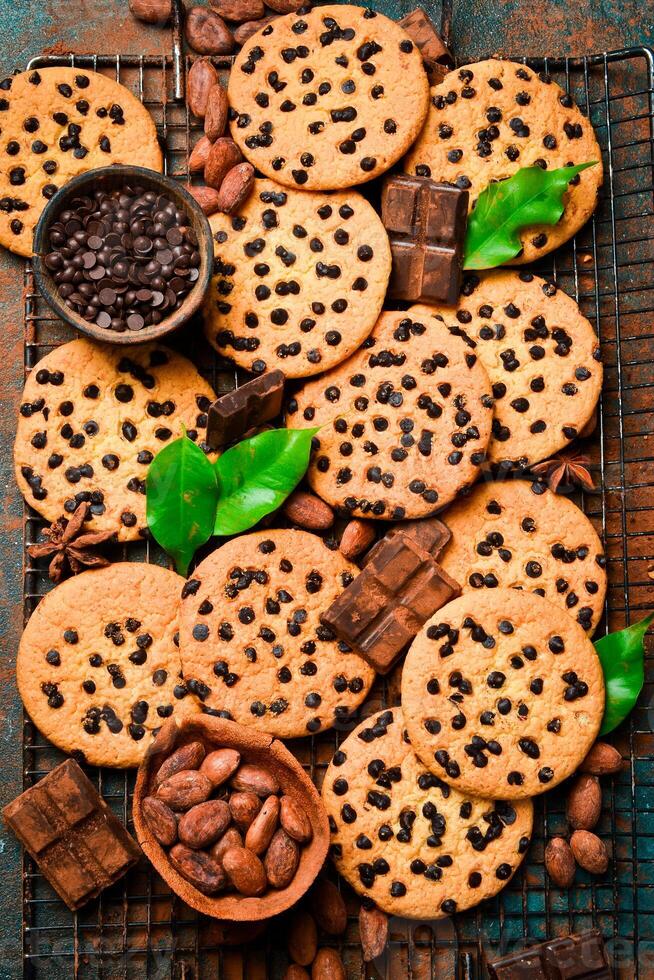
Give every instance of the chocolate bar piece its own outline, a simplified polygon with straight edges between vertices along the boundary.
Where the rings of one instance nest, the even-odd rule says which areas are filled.
[[[453,57],[426,12],[421,8],[416,8],[397,22],[405,30],[420,51],[431,82],[434,84],[441,80],[453,65]]]
[[[280,414],[283,398],[285,377],[282,371],[274,370],[264,374],[225,394],[210,406],[208,413],[207,442],[212,451],[239,439],[249,430],[260,426]]]
[[[585,932],[551,940],[531,947],[521,952],[512,953],[487,965],[492,980],[610,980],[613,976],[600,930],[592,929]]]
[[[120,878],[140,859],[141,851],[74,760],[70,759],[57,767],[3,809],[4,820],[39,866],[43,874],[71,910],[78,909]]]
[[[452,305],[457,302],[459,295],[468,209],[468,192],[452,185],[437,183],[425,177],[394,175],[386,180],[382,195],[382,220],[388,232],[392,256],[392,270],[388,293],[394,297],[411,302],[422,301],[437,301]]]
[[[385,542],[398,532],[405,532],[418,545],[426,551],[437,561],[451,539],[451,532],[445,524],[436,518],[417,519],[399,522],[391,527],[383,538],[376,542],[365,555],[361,562],[361,567],[365,566],[379,551],[383,547]]]
[[[400,531],[384,539],[362,571],[338,597],[321,617],[321,622],[332,629],[335,634],[364,657],[378,673],[387,674],[402,651],[436,610],[460,594],[461,588],[406,531]]]

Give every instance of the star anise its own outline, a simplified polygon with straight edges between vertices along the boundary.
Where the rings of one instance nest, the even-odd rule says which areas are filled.
[[[85,502],[79,505],[70,518],[60,517],[44,532],[46,540],[29,546],[27,550],[31,557],[38,558],[51,557],[48,572],[52,582],[59,583],[65,576],[69,570],[74,576],[86,568],[95,568],[107,566],[110,562],[107,558],[96,553],[93,549],[115,537],[115,531],[83,531],[83,525],[88,513],[89,504]]]
[[[579,486],[589,491],[595,489],[595,484],[589,469],[591,461],[588,456],[573,452],[562,452],[549,459],[531,466],[530,471],[537,476],[545,478],[550,489],[555,493],[560,486]]]

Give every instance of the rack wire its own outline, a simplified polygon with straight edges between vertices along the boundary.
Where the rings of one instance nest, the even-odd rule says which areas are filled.
[[[604,155],[605,185],[597,213],[572,241],[534,268],[574,296],[599,333],[605,366],[605,380],[597,429],[583,447],[592,456],[598,491],[575,498],[595,524],[607,547],[609,587],[602,630],[614,630],[641,617],[652,605],[651,567],[654,563],[654,231],[654,54],[644,47],[579,58],[528,60],[530,67],[548,72],[569,91],[593,123]],[[595,879],[580,871],[570,891],[554,888],[543,869],[544,845],[551,836],[565,831],[564,790],[554,790],[537,800],[534,839],[522,869],[499,896],[452,918],[423,924],[392,918],[390,948],[374,965],[362,964],[356,921],[359,899],[341,882],[350,914],[347,931],[341,938],[322,937],[340,950],[350,977],[476,980],[486,975],[485,960],[530,942],[598,925],[606,938],[619,980],[654,976],[654,817],[651,800],[654,735],[649,708],[654,682],[654,649],[650,635],[646,661],[646,685],[640,704],[614,739],[628,763],[620,776],[603,782],[604,804],[598,831],[613,853],[608,873]],[[281,977],[287,963],[281,928],[274,926],[255,940],[198,915],[176,899],[146,862],[81,912],[72,915],[56,897],[27,855],[23,871],[23,951],[26,976],[37,978],[206,978],[253,980]],[[131,89],[153,114],[164,147],[167,173],[186,181],[188,152],[199,130],[182,101],[184,68],[176,22],[172,57],[74,55],[37,58],[28,67],[67,64],[106,73]],[[37,294],[28,262],[25,269],[25,368],[28,373],[47,351],[73,337]],[[214,356],[192,324],[176,341],[221,393],[238,383],[238,374]],[[23,735],[25,788],[63,759],[25,717]],[[132,773],[92,769],[89,774],[116,813],[131,828]],[[291,746],[318,785],[343,732],[329,731]],[[27,559],[24,571],[24,609],[26,620],[50,585],[44,568]],[[361,711],[364,716],[399,700],[397,674],[378,683]],[[43,523],[33,510],[25,509],[24,545],[35,542]],[[129,547],[129,560],[161,560],[146,543]],[[214,61],[224,79],[230,69],[230,59]]]

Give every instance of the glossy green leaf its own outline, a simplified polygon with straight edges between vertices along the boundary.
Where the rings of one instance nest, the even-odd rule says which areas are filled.
[[[172,442],[158,453],[150,466],[146,480],[146,501],[147,523],[154,538],[173,559],[178,573],[185,576],[196,549],[211,538],[219,494],[219,484],[214,466],[196,444],[185,435]]]
[[[312,438],[319,428],[297,430],[289,429],[275,429],[263,432],[228,449],[215,463],[221,490],[215,520],[214,533],[218,535],[233,535],[251,528],[262,518],[279,507],[299,482],[308,467]]]
[[[644,681],[644,637],[650,624],[654,621],[654,612],[639,622],[624,629],[604,636],[595,642],[595,647],[600,659],[604,675],[606,694],[605,710],[600,735],[604,735],[615,729],[627,716],[633,708],[642,689]]]
[[[465,247],[464,269],[486,269],[495,267],[516,257],[521,250],[520,230],[536,225],[555,225],[564,211],[563,196],[571,179],[583,170],[596,165],[597,160],[585,163],[551,170],[543,170],[538,166],[522,168],[508,179],[489,184],[481,193],[468,219]]]

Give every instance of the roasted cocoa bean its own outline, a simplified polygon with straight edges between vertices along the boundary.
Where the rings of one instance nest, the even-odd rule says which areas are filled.
[[[259,812],[248,829],[245,839],[245,846],[259,856],[265,852],[269,845],[278,824],[280,805],[279,798],[272,794],[264,802]]]
[[[305,811],[301,807],[291,796],[286,795],[281,797],[280,804],[280,821],[281,825],[288,835],[299,843],[303,844],[311,840],[313,835],[311,823]]]
[[[239,149],[230,137],[221,137],[214,142],[210,150],[204,171],[205,184],[219,191],[222,182],[227,173],[237,164],[241,161],[241,154]]]
[[[202,136],[194,146],[189,157],[189,173],[198,173],[204,170],[211,146],[211,142],[206,136]]]
[[[218,73],[210,61],[206,58],[200,58],[193,63],[188,73],[187,80],[187,103],[191,112],[199,118],[204,118],[206,111],[210,91],[218,82]]]
[[[230,169],[224,177],[219,190],[219,211],[228,214],[232,214],[238,211],[251,192],[254,182],[254,168],[250,163],[243,162]]]
[[[251,792],[234,792],[229,798],[229,805],[233,821],[241,831],[245,833],[258,813],[261,807],[261,802],[257,795]]]
[[[212,143],[224,134],[228,113],[228,101],[227,92],[220,83],[216,83],[211,89],[208,96],[204,121],[204,131],[206,136]]]
[[[242,894],[251,897],[260,895],[266,890],[266,875],[263,864],[253,852],[244,847],[232,847],[225,851],[222,858],[222,866],[234,887]]]
[[[274,834],[264,858],[265,872],[269,883],[273,888],[282,889],[288,887],[296,872],[299,861],[299,848],[297,844],[281,827]]]
[[[273,773],[256,764],[244,763],[237,771],[231,780],[231,786],[238,791],[250,792],[262,797],[278,794],[280,789],[279,782]]]
[[[222,863],[222,858],[226,850],[232,847],[243,847],[243,841],[242,835],[236,827],[232,825],[225,832],[219,840],[211,846],[209,853],[212,858],[219,863]]]
[[[199,890],[206,894],[213,894],[223,889],[228,881],[222,867],[203,851],[195,851],[178,842],[169,852],[168,856],[172,865],[176,871]]]
[[[263,0],[209,0],[210,7],[224,19],[235,22],[241,22],[260,19],[264,16],[265,10]]]
[[[166,23],[170,20],[172,13],[172,0],[129,0],[129,9],[132,15],[137,19],[145,23],[162,25]]]
[[[290,921],[287,939],[287,947],[290,958],[296,963],[305,966],[310,965],[317,954],[317,928],[315,920],[308,911],[301,909],[296,909],[293,914]]]
[[[203,744],[197,741],[183,745],[170,755],[161,765],[153,781],[154,788],[158,787],[164,780],[181,771],[198,769],[205,756],[205,750]]]
[[[195,770],[190,770],[176,773],[165,780],[159,785],[156,795],[174,811],[181,812],[188,810],[192,807],[207,800],[212,790],[212,785],[207,777]]]
[[[292,522],[305,529],[320,531],[326,530],[333,524],[334,516],[332,511],[328,504],[315,495],[301,490],[297,490],[288,497],[283,507],[284,514]]]
[[[359,915],[359,931],[363,958],[364,962],[370,962],[382,954],[388,939],[388,915],[376,907],[367,908],[362,904]]]
[[[233,38],[227,26],[220,16],[214,12],[198,6],[193,6],[187,13],[185,25],[185,34],[187,42],[192,49],[200,54],[211,55],[228,54],[233,50],[234,44]]]
[[[574,856],[570,846],[564,838],[556,837],[548,842],[544,855],[545,868],[555,885],[561,888],[569,888],[572,884],[575,876],[576,864]]]
[[[234,40],[238,46],[242,46],[256,33],[273,21],[277,19],[277,15],[271,15],[258,20],[248,21],[237,26],[233,32]]]
[[[187,191],[196,201],[206,216],[209,216],[218,211],[219,197],[219,192],[213,188],[196,185],[194,186],[187,186]]]
[[[142,803],[142,813],[150,831],[157,841],[164,847],[170,846],[176,842],[178,834],[178,824],[176,815],[163,801],[154,797],[145,797]]]
[[[229,748],[224,748],[210,752],[206,757],[200,768],[200,772],[209,778],[214,789],[221,785],[229,779],[237,769],[241,760],[240,754],[237,750]]]
[[[312,980],[347,980],[345,968],[339,954],[333,949],[325,947],[319,950],[317,955],[312,965],[311,976]]]
[[[191,808],[179,819],[178,832],[180,841],[189,847],[196,849],[206,848],[224,834],[231,821],[231,814],[228,804],[223,800],[208,800]]]
[[[320,877],[312,889],[310,895],[310,902],[313,913],[320,927],[330,935],[340,935],[345,931],[347,924],[347,911],[344,900],[337,888],[328,878]]]

